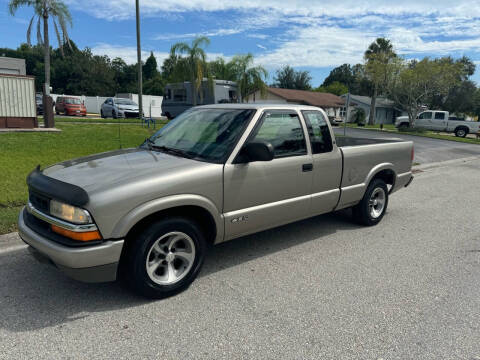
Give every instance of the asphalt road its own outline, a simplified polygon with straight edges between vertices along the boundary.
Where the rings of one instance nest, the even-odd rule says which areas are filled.
[[[325,215],[219,245],[210,253],[200,276],[188,290],[175,297],[159,301],[146,301],[125,291],[117,284],[83,284],[66,278],[52,267],[35,262],[25,249],[11,248],[0,253],[0,359],[77,359],[104,358],[127,359],[450,359],[480,359],[480,194],[478,181],[480,177],[480,159],[426,170],[418,174],[410,187],[391,196],[387,215],[377,227],[367,228],[351,223],[348,212]]]
[[[478,145],[445,140],[433,139],[424,137],[408,135],[397,133],[383,132],[372,130],[368,130],[351,128],[347,128],[346,135],[354,137],[389,138],[393,137],[413,141],[415,146],[415,162],[422,164],[451,160],[474,156],[480,156],[480,146]],[[335,134],[343,134],[343,128],[335,127]]]

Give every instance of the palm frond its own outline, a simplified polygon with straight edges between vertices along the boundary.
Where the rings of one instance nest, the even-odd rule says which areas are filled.
[[[42,19],[39,15],[37,23],[37,41],[39,45],[43,45],[43,42],[41,30],[41,23]]]
[[[62,57],[64,57],[63,45],[62,36],[61,38],[59,30],[57,24],[57,23],[54,18],[53,20],[54,26],[57,39],[59,46],[59,47]]]
[[[203,46],[207,46],[210,45],[210,40],[208,37],[204,36],[200,36],[195,38],[192,43],[192,48],[199,48]]]
[[[35,5],[33,4],[37,1],[27,0],[11,0],[8,6],[9,12],[12,16],[15,15],[16,11],[22,6],[28,6]]]
[[[59,24],[62,31],[63,37],[63,44],[67,43],[70,49],[73,50],[73,48],[72,48],[68,34],[67,24],[66,19],[62,16],[57,16],[57,19]]]
[[[31,45],[31,35],[32,27],[35,17],[35,15],[33,15],[29,23],[29,25],[27,31],[27,43],[30,47]]]
[[[178,53],[189,53],[191,49],[189,45],[188,44],[183,42],[181,42],[174,44],[171,48],[171,54],[175,55]]]

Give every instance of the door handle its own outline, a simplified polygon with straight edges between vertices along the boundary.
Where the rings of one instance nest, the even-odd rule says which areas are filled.
[[[304,172],[308,172],[313,170],[313,164],[311,163],[307,164],[303,164],[302,167],[302,171]]]

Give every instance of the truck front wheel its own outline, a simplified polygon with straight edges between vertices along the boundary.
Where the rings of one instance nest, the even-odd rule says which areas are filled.
[[[145,297],[157,299],[172,296],[186,289],[194,280],[198,274],[203,263],[206,251],[206,241],[201,231],[195,222],[185,218],[177,217],[164,219],[151,225],[127,245],[126,253],[124,259],[125,263],[121,265],[121,276],[128,286],[137,293]]]
[[[372,226],[378,224],[385,214],[388,204],[388,189],[386,183],[381,179],[374,179],[369,185],[360,203],[353,207],[353,218],[359,223],[363,225]]]

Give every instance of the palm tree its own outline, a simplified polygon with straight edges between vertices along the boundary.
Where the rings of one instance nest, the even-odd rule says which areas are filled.
[[[235,74],[240,101],[244,101],[251,92],[255,97],[255,93],[258,89],[262,97],[265,96],[267,87],[265,81],[268,75],[267,71],[261,66],[253,66],[253,55],[249,53],[245,55],[235,55],[231,61]]]
[[[186,72],[191,82],[193,102],[193,106],[197,106],[197,93],[201,86],[205,74],[207,73],[206,68],[206,54],[203,48],[210,44],[210,40],[206,37],[202,36],[194,39],[190,45],[184,42],[180,42],[173,45],[171,49],[171,55],[174,56],[178,54],[186,54],[187,66]],[[199,93],[203,98],[203,92]]]
[[[392,59],[396,57],[396,54],[393,49],[393,46],[389,40],[384,38],[377,38],[368,48],[365,52],[364,56],[367,63],[367,70],[371,75],[374,87],[371,102],[369,118],[369,124],[373,125],[375,121],[376,100],[378,95],[379,88],[383,77],[388,74],[380,74],[385,67]]]
[[[9,11],[12,17],[21,6],[31,6],[34,10],[34,14],[31,19],[27,31],[27,43],[31,46],[31,38],[32,28],[36,18],[37,20],[36,26],[37,28],[37,42],[44,47],[45,82],[44,92],[48,95],[50,84],[50,52],[49,29],[49,19],[52,18],[56,36],[63,55],[63,47],[66,43],[71,47],[67,29],[68,25],[72,26],[72,17],[66,5],[60,0],[11,0],[9,4]],[[43,39],[41,28],[43,22]]]

